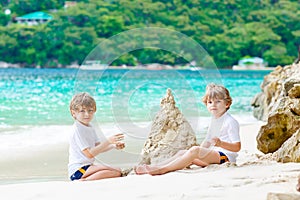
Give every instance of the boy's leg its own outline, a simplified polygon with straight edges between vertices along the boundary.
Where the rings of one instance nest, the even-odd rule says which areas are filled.
[[[200,160],[200,163],[205,163],[206,165],[206,166],[210,164],[219,164],[220,162],[220,155],[218,151],[216,151],[206,148],[201,148],[200,146],[200,149],[199,154],[197,159]],[[203,165],[198,165],[201,166]]]
[[[192,164],[199,164],[199,166],[207,166],[207,165],[216,163],[216,164],[220,162],[220,159],[219,152],[198,146],[193,146],[180,157],[179,157],[175,160],[167,165],[162,169],[162,172],[166,173],[166,172],[184,169],[184,168],[189,166]]]
[[[134,167],[134,169],[135,173],[140,175],[143,174],[151,174],[150,171],[158,170],[162,168],[166,165],[168,165],[168,164],[182,156],[182,155],[188,151],[189,150],[179,150],[175,155],[170,158],[165,160],[161,162],[156,165],[145,165],[145,164]],[[161,172],[156,172],[159,173]]]
[[[195,147],[192,147],[181,156],[177,157],[176,159],[169,163],[163,166],[157,165],[159,166],[154,166],[148,165],[138,166],[135,170],[137,174],[143,174],[148,173],[152,175],[165,174],[165,173],[177,170],[181,170],[195,162],[195,164],[200,163],[204,164],[204,163],[208,165],[209,164],[219,163],[220,161],[219,152],[197,146],[193,146]]]
[[[84,180],[97,180],[107,178],[120,177],[121,175],[121,171],[119,168],[115,168],[102,165],[91,165],[86,171],[86,173],[84,173],[81,179]]]
[[[135,172],[138,174],[145,174],[147,173],[152,175],[156,175],[163,174],[173,171],[183,169],[193,163],[191,162],[198,157],[200,148],[199,146],[195,146],[193,147],[192,147],[188,150],[184,152],[180,152],[176,157],[175,155],[175,159],[172,159],[172,161],[164,165],[159,164],[157,165],[151,166],[153,165],[145,165],[139,166],[135,168]]]
[[[111,178],[121,177],[121,172],[114,171],[110,170],[103,170],[96,172],[87,177],[82,179],[83,180],[98,180],[102,179]]]
[[[168,164],[173,161],[177,159],[187,152],[189,150],[179,150],[175,155],[170,158],[167,159],[163,161],[156,165],[159,166],[163,166]]]
[[[192,163],[193,164],[201,167],[205,167],[209,165],[208,163],[201,161],[203,160],[198,159],[194,159]]]

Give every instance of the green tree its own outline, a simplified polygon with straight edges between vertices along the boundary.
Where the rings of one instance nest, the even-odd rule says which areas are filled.
[[[28,67],[34,67],[36,59],[36,52],[33,46],[32,47],[33,38],[35,33],[36,27],[34,26],[30,26],[22,25],[24,26],[19,26],[19,28],[15,34],[17,36],[18,44],[21,48],[18,51],[18,55],[17,57],[19,61],[23,66]]]
[[[95,28],[85,28],[73,27],[69,27],[64,30],[65,38],[63,42],[63,46],[59,51],[58,59],[60,63],[64,65],[68,65],[72,63],[76,63],[81,64],[82,62],[89,53],[95,46],[96,40],[96,33],[94,29]]]
[[[119,16],[114,16],[104,15],[98,17],[95,26],[98,37],[108,38],[121,32],[125,30],[123,17]]]
[[[287,55],[287,50],[284,44],[278,44],[280,45],[272,46],[272,48],[264,52],[263,56],[268,62],[270,66],[284,65],[291,64],[291,60],[292,62],[295,58],[293,56]]]
[[[3,8],[0,6],[0,25],[3,26],[7,25],[10,20],[11,20],[11,16],[8,14],[6,14],[3,12],[2,11]]]
[[[45,10],[58,9],[62,7],[63,7],[65,0],[37,0],[39,1],[33,0],[15,0],[10,2],[8,6],[12,11],[13,12],[18,14],[18,16],[33,12],[38,11]]]
[[[13,29],[14,28],[10,29],[9,28],[0,26],[0,39],[1,37],[0,44],[0,50],[1,60],[7,62],[12,63],[16,63],[19,61],[17,60],[16,59],[18,46],[18,42],[16,37],[15,36],[11,34],[11,32]]]

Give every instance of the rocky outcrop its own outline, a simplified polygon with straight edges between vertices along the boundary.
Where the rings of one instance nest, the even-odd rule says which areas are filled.
[[[193,146],[197,145],[195,133],[188,122],[184,117],[180,111],[175,105],[175,101],[170,89],[168,89],[165,97],[161,101],[160,106],[161,106],[160,110],[157,114],[152,124],[151,130],[147,140],[144,145],[142,152],[142,159],[140,164],[155,164],[159,163],[164,160],[171,157],[176,154],[179,150],[188,149]]]
[[[262,92],[253,99],[252,105],[254,108],[254,116],[260,120],[266,121],[266,125],[262,126],[257,136],[258,149],[264,153],[272,153],[276,151],[281,147],[287,148],[283,144],[300,129],[300,64],[294,64],[283,67],[278,67],[268,75],[264,77],[264,80],[261,86]],[[294,150],[281,150],[280,152],[284,151],[288,154],[279,153],[278,155],[284,157],[278,158],[279,161],[283,161],[290,157],[289,161],[299,162],[299,153],[297,158],[294,157]],[[298,145],[296,141],[289,145]],[[293,149],[293,147],[289,147]]]
[[[280,110],[276,110],[276,112],[272,112],[269,116],[267,123],[267,124],[262,126],[259,131],[257,138],[258,149],[264,153],[272,153],[279,149],[283,143],[293,135],[300,127],[300,123],[299,116],[295,116],[288,105],[286,105],[287,101],[289,104],[290,102],[285,99],[280,106],[278,106]]]
[[[284,143],[274,154],[277,161],[282,162],[300,162],[300,128],[296,133],[285,142]]]
[[[272,106],[281,94],[281,87],[282,83],[281,82],[282,78],[287,78],[284,75],[283,68],[280,66],[276,67],[273,72],[264,77],[264,80],[262,84],[261,83],[261,88],[262,92],[257,94],[253,99],[251,103],[252,106],[254,107],[253,112],[254,117],[255,117],[260,120],[265,121],[267,120],[268,115],[270,112],[272,108]]]
[[[288,194],[282,193],[268,193],[267,198],[267,200],[298,200],[300,199],[300,195],[292,193],[286,193]]]

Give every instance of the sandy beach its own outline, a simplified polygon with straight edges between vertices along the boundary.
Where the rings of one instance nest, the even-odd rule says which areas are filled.
[[[300,173],[300,163],[279,163],[263,158],[262,154],[256,148],[256,142],[255,137],[262,123],[258,122],[253,124],[241,125],[241,131],[242,147],[236,164],[211,165],[205,168],[192,167],[192,169],[174,172],[159,176],[141,175],[130,174],[125,177],[88,182],[72,182],[67,179],[66,170],[68,151],[68,143],[55,144],[55,148],[48,146],[51,150],[46,148],[40,149],[31,148],[29,156],[17,156],[9,161],[2,159],[0,167],[2,180],[0,187],[1,197],[5,197],[5,199],[30,199],[34,200],[43,199],[83,199],[90,198],[113,199],[223,199],[228,199],[232,200],[239,199],[267,199],[268,193],[286,193],[296,195],[295,199],[300,198],[300,194],[295,189],[297,178]],[[139,156],[135,155],[130,156],[124,152],[113,152],[103,156],[103,160],[108,159],[112,156],[126,157],[125,161],[121,167],[128,167],[137,162]],[[117,163],[118,158],[110,163]]]

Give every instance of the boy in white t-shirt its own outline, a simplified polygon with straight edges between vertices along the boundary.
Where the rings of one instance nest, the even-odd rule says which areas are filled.
[[[211,84],[206,87],[206,92],[202,100],[208,110],[212,115],[212,119],[206,139],[202,142],[201,146],[194,146],[187,150],[182,150],[169,159],[157,165],[140,165],[134,168],[136,174],[148,174],[155,175],[164,174],[173,171],[183,169],[193,164],[204,167],[210,164],[221,164],[225,162],[236,162],[237,152],[241,149],[241,145],[239,133],[239,123],[227,112],[232,104],[232,99],[230,96],[229,92],[225,87],[220,85]]]
[[[106,178],[121,177],[121,169],[98,164],[96,166],[94,163],[95,159],[94,157],[103,152],[110,150],[114,148],[119,149],[123,149],[125,146],[124,142],[120,141],[124,138],[124,134],[117,134],[110,137],[105,141],[100,141],[96,133],[94,127],[90,123],[92,120],[96,111],[96,103],[94,99],[87,93],[81,93],[74,95],[70,103],[70,111],[72,116],[75,120],[70,138],[69,155],[68,173],[71,180],[97,180]]]

